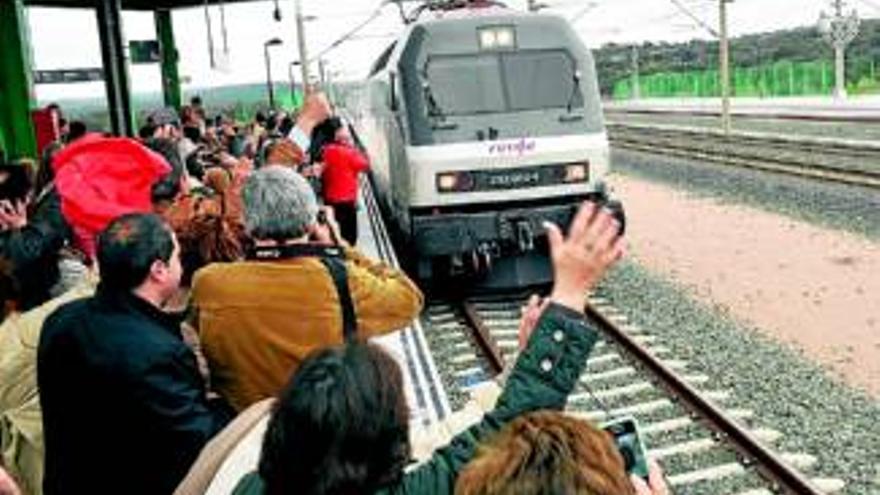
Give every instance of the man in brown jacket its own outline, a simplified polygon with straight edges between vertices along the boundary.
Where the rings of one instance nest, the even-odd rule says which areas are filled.
[[[422,293],[405,274],[382,263],[368,258],[351,248],[337,245],[338,231],[334,232],[333,222],[319,222],[316,198],[306,180],[288,167],[267,166],[252,174],[242,188],[246,229],[256,244],[245,261],[210,265],[195,273],[192,293],[202,345],[211,370],[213,387],[239,411],[264,398],[276,395],[305,356],[315,349],[340,343],[347,338],[369,338],[405,327],[418,315],[423,303]],[[345,307],[353,309],[346,315]]]

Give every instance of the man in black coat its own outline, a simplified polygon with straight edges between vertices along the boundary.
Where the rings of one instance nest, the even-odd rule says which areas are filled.
[[[37,374],[43,417],[46,456],[44,482],[45,495],[114,493],[159,495],[172,493],[206,443],[232,417],[228,406],[207,400],[194,355],[180,337],[180,319],[160,309],[178,288],[181,272],[178,244],[173,234],[158,216],[147,214],[131,214],[117,218],[99,235],[97,253],[101,279],[95,296],[62,306],[45,321],[39,344]]]
[[[0,297],[6,310],[27,311],[50,299],[50,289],[59,279],[58,255],[69,232],[61,212],[60,201],[57,195],[49,194],[38,200],[32,216],[28,219],[28,213],[32,184],[24,165],[0,164]]]

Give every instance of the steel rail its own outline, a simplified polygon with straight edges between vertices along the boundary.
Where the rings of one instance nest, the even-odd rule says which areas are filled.
[[[738,142],[733,140],[724,140],[718,143],[718,147],[737,147],[740,151],[707,149],[704,139],[716,137],[710,133],[682,133],[676,136],[665,129],[656,133],[645,129],[638,129],[647,136],[661,136],[670,139],[681,138],[680,142],[653,142],[649,140],[611,134],[610,138],[611,144],[630,149],[660,153],[690,158],[695,158],[725,164],[836,182],[852,185],[880,188],[880,166],[877,171],[847,168],[764,155],[749,151],[763,144],[780,148],[781,141],[766,142],[759,139],[749,140],[742,138]],[[863,149],[864,153],[876,158],[880,164],[880,150],[871,147]],[[803,153],[809,150],[794,147],[799,143],[792,143],[789,151]],[[813,151],[821,151],[817,144],[812,144]],[[840,154],[838,148],[835,152],[828,155]]]
[[[484,355],[491,369],[492,373],[496,376],[504,370],[505,366],[505,360],[501,350],[491,333],[474,307],[473,303],[466,300],[460,300],[457,304],[471,332],[472,338]]]
[[[742,456],[741,463],[754,466],[760,474],[774,485],[774,489],[781,493],[803,495],[821,495],[821,491],[800,473],[789,466],[781,458],[761,444],[758,440],[712,402],[701,396],[699,392],[675,373],[602,313],[588,304],[586,310],[589,317],[599,324],[601,331],[613,340],[643,368],[655,377],[659,385],[688,409],[697,415],[702,424],[719,435],[719,440],[724,440]]]
[[[873,123],[880,124],[880,115],[874,114],[861,115],[819,114],[806,114],[786,112],[750,112],[741,110],[732,112],[732,116],[737,118],[755,120],[789,120],[815,122],[854,123]],[[656,109],[625,109],[605,108],[605,114],[658,115],[675,115],[697,117],[720,117],[720,112],[713,110],[678,110]]]
[[[857,186],[880,188],[880,177],[863,174],[857,171],[847,171],[819,165],[805,165],[801,163],[771,158],[762,158],[744,157],[731,154],[722,154],[689,148],[649,145],[641,143],[627,143],[615,142],[622,147],[638,151],[642,151],[702,160],[720,164],[729,165],[822,180]]]
[[[846,153],[853,155],[875,155],[880,154],[880,145],[873,141],[864,139],[850,139],[832,138],[802,134],[786,134],[737,130],[732,132],[728,135],[716,129],[681,125],[630,123],[611,122],[606,125],[614,133],[636,133],[656,135],[678,138],[685,136],[704,139],[708,137],[721,139],[727,142],[741,142],[767,144],[767,145],[815,149],[819,151]]]

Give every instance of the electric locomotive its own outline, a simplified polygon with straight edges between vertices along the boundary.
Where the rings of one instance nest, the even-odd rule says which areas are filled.
[[[457,274],[471,274],[484,287],[516,287],[546,282],[551,276],[542,221],[550,220],[566,228],[577,206],[587,198],[608,202],[603,180],[609,166],[609,146],[604,124],[594,64],[591,54],[566,20],[554,15],[518,12],[501,7],[465,3],[464,8],[436,11],[410,24],[401,36],[375,61],[369,77],[350,106],[354,125],[371,159],[375,192],[420,279],[436,279]]]

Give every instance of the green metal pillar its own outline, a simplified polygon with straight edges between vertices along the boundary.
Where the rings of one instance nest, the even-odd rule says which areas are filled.
[[[131,100],[128,69],[122,33],[121,0],[96,0],[96,10],[104,71],[108,107],[112,129],[115,134],[121,136],[134,136],[133,112]]]
[[[9,158],[29,157],[36,158],[36,140],[30,110],[34,99],[31,70],[30,43],[24,5],[22,0],[0,0],[0,46],[2,50],[0,57],[0,142]]]
[[[157,36],[160,45],[161,57],[161,70],[164,105],[173,108],[179,111],[182,105],[182,100],[178,69],[178,55],[173,30],[171,10],[158,10],[154,13]]]

